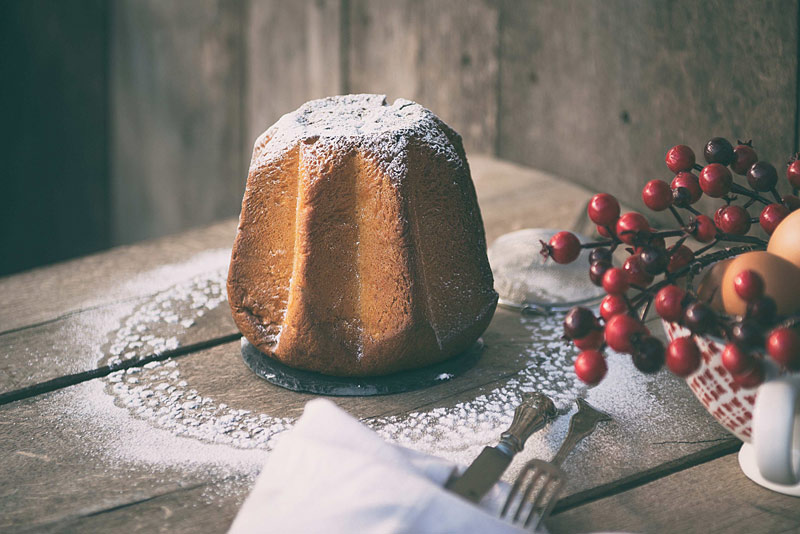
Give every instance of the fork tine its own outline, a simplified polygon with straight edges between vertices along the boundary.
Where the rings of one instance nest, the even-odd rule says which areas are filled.
[[[500,517],[505,517],[526,475],[526,466],[520,474],[516,478],[512,487],[506,499],[505,503],[501,512]]]
[[[536,507],[533,506],[525,523],[525,527],[528,528],[535,516],[536,519],[531,529],[532,532],[536,532],[540,524],[548,517],[555,505],[561,492],[565,479],[559,475],[548,479],[546,485],[553,484],[545,504],[540,514],[536,515],[535,513]],[[544,495],[546,487],[544,489],[540,495]]]
[[[537,464],[533,462],[529,462],[526,466],[526,477],[528,472],[532,473],[532,476],[526,484],[525,490],[513,518],[513,522],[518,522],[526,503],[529,502],[530,495],[536,487],[537,482],[545,473],[540,469],[539,469]]]

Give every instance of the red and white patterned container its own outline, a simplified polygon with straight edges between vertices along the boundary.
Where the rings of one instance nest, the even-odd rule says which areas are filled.
[[[708,336],[693,336],[702,354],[702,361],[699,369],[685,380],[695,395],[717,421],[741,440],[747,443],[751,441],[752,430],[751,426],[757,388],[745,389],[735,383],[732,376],[722,365],[721,356],[725,343],[724,339]],[[669,340],[692,335],[688,329],[674,323],[663,322]],[[766,381],[780,375],[778,367],[768,358],[764,358],[765,365]]]

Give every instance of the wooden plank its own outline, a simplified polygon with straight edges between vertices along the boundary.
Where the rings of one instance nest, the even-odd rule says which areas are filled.
[[[188,261],[209,262],[207,270],[214,270],[224,265],[224,253],[219,250],[231,246],[235,235],[237,221],[227,220],[199,230],[193,230],[136,245],[119,247],[112,250],[7,277],[0,278],[0,333],[44,322],[53,321],[63,316],[150,294],[167,288],[179,281],[185,280],[187,275],[180,267]],[[198,274],[198,269],[192,269],[187,276]],[[149,278],[141,276],[149,272]]]
[[[753,139],[760,157],[781,165],[794,152],[798,26],[798,3],[789,0],[729,2],[694,2],[690,0],[662,3],[617,0],[610,2],[502,2],[501,34],[499,156],[526,164],[619,196],[622,200],[641,207],[640,187],[651,178],[670,178],[663,161],[666,150],[677,143],[688,144],[700,155],[706,139],[721,134],[732,141]]]
[[[247,0],[245,20],[246,40],[246,74],[244,82],[245,132],[243,160],[249,163],[255,139],[283,115],[292,111],[308,100],[345,93],[341,62],[342,34],[342,0],[256,1]]]
[[[110,225],[108,153],[107,99],[109,63],[107,53],[109,1],[91,0],[81,4],[81,10],[65,2],[12,0],[0,3],[0,48],[4,51],[0,66],[0,101],[4,102],[0,148],[3,172],[0,190],[0,275],[92,252],[110,245]]]
[[[86,382],[67,389],[0,407],[0,420],[5,438],[0,444],[0,472],[10,477],[3,487],[14,488],[0,495],[0,505],[6,512],[0,522],[2,531],[47,528],[55,531],[85,525],[118,524],[158,504],[156,516],[167,529],[192,529],[205,524],[204,514],[188,515],[185,510],[198,503],[199,486],[210,490],[215,501],[222,492],[221,507],[207,507],[221,516],[210,523],[224,528],[249,486],[248,477],[261,462],[261,452],[248,453],[225,445],[209,445],[189,437],[175,438],[173,421],[127,408],[131,398],[114,394],[112,378]],[[730,440],[724,430],[713,423],[685,386],[667,372],[638,384],[623,373],[626,388],[641,389],[642,398],[630,397],[614,375],[587,395],[592,403],[615,414],[617,422],[603,426],[580,444],[566,466],[571,481],[567,496],[613,484],[648,469],[657,473],[660,465],[671,464]],[[310,396],[281,390],[252,375],[240,360],[237,342],[176,359],[173,366],[151,366],[131,375],[138,381],[135,386],[154,391],[170,391],[156,385],[168,381],[184,381],[183,390],[192,391],[218,408],[218,417],[241,410],[273,417],[296,417]],[[508,371],[525,364],[527,345],[489,345],[479,365],[463,376],[426,390],[382,397],[333,399],[341,406],[385,434],[389,425],[411,428],[429,413],[433,427],[438,425],[437,417],[455,417],[454,425],[473,425],[469,420],[459,421],[458,413],[481,395],[491,396],[498,388],[511,388]],[[421,436],[399,439],[402,444],[466,463],[507,426],[510,412],[493,421],[496,413],[469,438],[440,435],[432,443]],[[565,435],[568,417],[562,417],[532,438],[504,478],[510,481],[528,457],[548,457]],[[500,314],[505,330],[521,329],[519,316]],[[205,428],[205,439],[219,440],[225,435]],[[613,369],[631,363],[622,356],[612,360]],[[241,482],[214,490],[228,477]],[[133,523],[152,524],[153,518],[141,518]],[[527,329],[529,337],[536,337],[539,331]],[[156,394],[154,410],[163,405]],[[183,416],[195,417],[190,410]]]
[[[128,0],[112,3],[111,78],[111,139],[113,242],[124,243],[161,236],[238,214],[245,181],[246,169],[241,158],[242,130],[241,82],[242,76],[242,18],[240,2],[229,0],[180,0],[171,2]]]
[[[680,472],[617,495],[612,496],[554,515],[547,525],[554,532],[621,531],[657,533],[709,533],[716,532],[737,533],[800,532],[800,509],[795,498],[772,492],[757,485],[746,478],[739,468],[736,454],[730,454],[723,457]]]
[[[447,1],[431,2],[385,0],[381,1],[353,0],[350,4],[350,38],[349,63],[350,91],[355,92],[387,93],[391,100],[400,97],[414,100],[431,110],[462,135],[467,152],[494,154],[497,135],[497,77],[498,71],[497,48],[497,9],[492,3]]]
[[[134,313],[185,284],[192,278],[224,270],[228,262],[226,250],[233,240],[235,221],[227,221],[201,230],[197,230],[76,260],[45,269],[36,270],[0,280],[0,325],[6,327],[0,339],[0,394],[66,375],[96,369],[100,358],[96,354],[114,333],[116,322],[128,320]],[[531,169],[476,155],[470,161],[489,241],[506,232],[525,227],[556,227],[567,221],[576,220],[590,192]],[[236,333],[226,305],[222,303],[190,327],[181,328],[178,322],[147,325],[148,333],[160,337],[176,337],[180,347]],[[175,302],[182,320],[194,318],[176,295],[168,301]],[[148,346],[132,349],[137,356],[148,355]],[[215,280],[221,286],[224,274]],[[564,200],[553,204],[552,197]]]

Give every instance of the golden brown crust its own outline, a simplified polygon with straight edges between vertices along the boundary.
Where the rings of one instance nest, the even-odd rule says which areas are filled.
[[[426,127],[440,128],[435,137],[406,128],[401,134],[392,131],[332,138],[315,135],[305,135],[269,154],[273,127],[256,143],[228,277],[229,302],[236,323],[249,342],[287,365],[334,375],[353,376],[379,375],[429,365],[465,351],[489,325],[497,301],[487,257],[483,227],[475,193],[459,136],[418,105]]]

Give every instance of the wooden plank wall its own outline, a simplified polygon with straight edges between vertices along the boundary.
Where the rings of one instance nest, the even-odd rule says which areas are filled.
[[[60,229],[78,241],[86,238],[92,247],[130,242],[169,233],[238,213],[253,141],[270,124],[308,99],[339,93],[373,91],[420,101],[462,134],[468,153],[489,154],[549,171],[597,189],[613,191],[630,204],[637,205],[640,185],[655,177],[667,177],[662,156],[668,147],[681,141],[699,149],[711,135],[754,140],[761,156],[779,164],[798,148],[798,0],[680,0],[649,2],[630,0],[467,0],[94,0],[108,12],[108,94],[95,97],[95,114],[108,100],[107,127],[96,127],[111,140],[94,144],[94,160],[77,192],[98,181],[110,202],[85,193],[92,202],[71,200],[84,217],[97,211],[97,232],[67,225]]]

